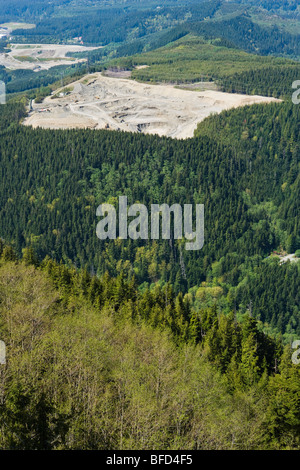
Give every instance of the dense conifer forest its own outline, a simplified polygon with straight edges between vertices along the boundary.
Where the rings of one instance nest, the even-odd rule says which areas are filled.
[[[79,130],[57,131],[28,128],[18,124],[25,112],[23,103],[8,104],[0,122],[1,184],[0,230],[3,238],[13,244],[19,254],[25,246],[32,246],[41,260],[48,255],[71,266],[86,267],[91,273],[134,276],[139,284],[147,286],[157,283],[171,283],[176,293],[189,293],[194,302],[198,303],[197,290],[203,286],[220,288],[215,301],[229,311],[234,308],[241,314],[247,312],[251,303],[253,315],[275,334],[283,334],[288,342],[299,333],[299,264],[279,266],[279,258],[271,256],[274,251],[292,253],[300,248],[299,229],[299,108],[290,102],[257,105],[224,112],[218,116],[212,116],[199,125],[195,138],[181,141],[155,136],[108,131]],[[187,252],[179,240],[163,241],[101,241],[96,236],[96,207],[105,202],[116,204],[120,195],[127,195],[129,205],[138,201],[148,206],[153,203],[205,204],[205,244],[200,252]],[[274,271],[281,287],[268,281]],[[264,295],[255,295],[257,278]],[[200,306],[209,301],[204,294]]]

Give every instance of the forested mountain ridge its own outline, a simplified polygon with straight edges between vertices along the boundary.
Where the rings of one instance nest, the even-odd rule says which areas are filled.
[[[290,14],[297,13],[297,9],[299,12],[299,2],[296,0],[234,0],[234,3],[240,3],[250,5],[252,5],[256,7],[260,7],[271,11],[276,11],[280,10],[285,12],[289,12]]]
[[[230,40],[237,46],[247,51],[264,55],[274,54],[277,55],[286,55],[295,58],[300,57],[299,35],[293,35],[282,31],[276,26],[269,28],[264,28],[256,24],[246,15],[242,15],[228,20],[225,19],[221,21],[196,23],[191,25],[191,31],[209,37],[221,37]]]
[[[9,0],[0,14],[0,22],[19,19],[27,21],[35,21],[36,26],[33,30],[19,29],[14,31],[14,41],[37,42],[72,42],[76,38],[81,37],[85,44],[96,44],[100,45],[115,44],[130,44],[144,37],[146,50],[153,41],[160,36],[161,32],[179,28],[189,32],[196,32],[216,38],[226,38],[232,41],[236,46],[248,51],[264,54],[273,54],[299,57],[299,33],[292,34],[279,25],[277,20],[287,21],[289,12],[297,20],[297,6],[286,2],[282,3],[266,2],[227,2],[219,0],[196,2],[192,0],[181,2],[171,0],[159,6],[151,2],[127,2],[121,5],[114,2],[90,2],[84,5],[77,1],[45,2],[40,1],[33,4],[25,0]],[[268,26],[256,21],[256,16],[262,12],[269,12],[268,21]],[[274,19],[272,23],[272,12],[276,12]]]
[[[300,73],[300,66],[299,62],[286,59],[247,53],[237,48],[226,40],[216,39],[206,39],[190,34],[183,34],[181,38],[178,30],[178,37],[173,35],[169,44],[151,51],[111,60],[104,65],[106,69],[115,67],[132,70],[131,78],[142,81],[175,83],[214,82],[222,91],[252,94],[260,94],[290,100],[292,93],[292,84],[298,77]],[[99,52],[97,51],[92,54],[91,62],[97,64],[97,57],[99,60]]]

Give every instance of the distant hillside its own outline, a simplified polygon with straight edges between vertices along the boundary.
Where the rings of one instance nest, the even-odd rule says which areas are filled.
[[[132,78],[145,81],[183,83],[187,82],[216,81],[219,87],[224,91],[242,93],[267,95],[268,96],[291,98],[292,92],[292,84],[300,75],[300,65],[297,61],[293,61],[281,58],[267,57],[248,53],[236,48],[227,40],[218,39],[208,40],[189,34],[176,40],[171,40],[169,44],[149,52],[136,54],[125,58],[115,59],[107,63],[105,67],[116,67],[132,69]],[[134,68],[140,65],[147,65],[147,68]],[[93,55],[96,59],[97,52]]]
[[[256,7],[260,7],[270,11],[283,13],[284,12],[289,13],[294,15],[300,11],[299,4],[298,0],[233,0],[232,4],[233,3],[239,3]]]
[[[117,2],[88,2],[83,6],[81,2],[67,0],[48,3],[40,0],[34,3],[23,0],[9,0],[0,13],[0,22],[15,21],[31,21],[37,25],[34,29],[19,29],[14,31],[14,41],[39,43],[81,41],[85,44],[112,45],[130,45],[142,39],[146,48],[152,44],[162,32],[183,28],[188,32],[204,34],[208,37],[229,39],[238,47],[250,52],[259,53],[263,55],[273,54],[299,58],[299,31],[297,35],[297,23],[300,11],[295,2],[254,2],[250,0],[246,2],[229,2],[222,0],[203,0],[199,2],[192,0],[183,3],[179,1],[171,0],[159,6],[153,2],[126,2],[121,5]],[[280,25],[294,19],[292,26],[296,34],[292,34]],[[267,20],[264,25],[264,14]]]

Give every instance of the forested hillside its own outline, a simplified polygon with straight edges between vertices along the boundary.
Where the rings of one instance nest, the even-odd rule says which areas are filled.
[[[300,52],[299,34],[295,35],[280,30],[277,26],[268,27],[263,27],[255,23],[246,15],[241,15],[230,19],[226,19],[218,21],[207,22],[201,22],[193,24],[189,27],[189,31],[206,37],[223,38],[230,40],[237,46],[249,52],[257,53],[263,55],[267,55],[272,54],[281,56],[285,55],[294,58],[299,58]]]
[[[297,10],[299,13],[299,4],[297,0],[234,0],[234,3],[239,3],[256,6],[261,7],[267,10],[275,12],[286,12],[286,14],[294,15],[297,14]]]
[[[259,331],[255,321],[249,315],[240,325],[232,314],[227,316],[213,308],[202,309],[197,313],[191,309],[187,300],[173,294],[170,287],[141,293],[136,289],[134,280],[128,282],[121,276],[113,280],[106,274],[100,279],[53,262],[48,257],[37,269],[35,257],[30,249],[24,250],[22,262],[17,262],[11,247],[1,245],[0,268],[1,317],[0,336],[7,344],[7,365],[1,368],[0,449],[106,449],[207,450],[230,449],[299,449],[299,401],[296,394],[300,384],[299,367],[291,362],[292,351],[288,346],[284,349]]]
[[[75,77],[77,73],[82,73],[83,66],[79,65],[73,64],[69,66],[56,66],[51,68],[51,70],[47,70],[37,73],[31,70],[22,69],[12,70],[5,69],[3,66],[0,66],[0,78],[6,85],[7,94],[11,94],[18,93],[29,90],[34,90],[33,93],[39,94],[47,87],[46,94],[51,93],[51,88],[47,88],[50,84],[57,82],[61,84],[62,78],[65,84],[69,76]],[[37,93],[36,93],[36,89],[38,89]]]
[[[213,297],[214,302],[229,310],[234,308],[241,314],[252,308],[253,314],[274,332],[285,334],[288,341],[299,332],[298,264],[281,266],[276,275],[282,281],[281,296],[292,288],[289,302],[277,302],[273,292],[275,284],[270,284],[267,275],[259,281],[265,295],[256,297],[254,303],[251,283],[259,274],[263,266],[265,271],[273,271],[276,258],[265,259],[275,250],[293,253],[299,248],[299,108],[289,103],[278,104],[258,105],[229,111],[207,119],[198,128],[198,138],[180,141],[154,136],[106,131],[79,130],[55,131],[23,127],[17,122],[25,112],[22,104],[9,104],[2,110],[0,151],[1,155],[1,190],[0,231],[2,238],[14,244],[18,252],[27,245],[32,245],[41,259],[47,255],[78,267],[87,266],[89,271],[103,275],[106,270],[113,276],[123,273],[127,276],[135,275],[139,284],[147,285],[170,282],[176,292],[190,292],[191,298],[196,302],[195,292],[204,285],[208,288],[219,286],[219,295]],[[96,206],[105,202],[117,204],[118,195],[127,195],[129,205],[138,201],[148,206],[152,203],[203,203],[205,207],[205,244],[201,251],[187,253],[179,241],[100,241],[96,236]],[[210,298],[200,296],[200,305],[206,305]]]
[[[14,42],[44,43],[71,42],[80,37],[86,45],[90,44],[118,46],[120,44],[131,47],[143,46],[147,51],[163,31],[168,32],[173,31],[198,34],[210,38],[220,38],[229,40],[238,47],[246,51],[266,55],[271,54],[299,59],[299,33],[296,26],[299,19],[299,10],[295,4],[284,2],[232,2],[221,0],[199,1],[189,0],[185,2],[171,0],[158,5],[151,1],[145,2],[137,2],[131,1],[120,4],[112,1],[94,1],[83,4],[76,0],[69,0],[53,2],[40,1],[32,3],[27,0],[8,0],[0,13],[0,22],[21,19],[21,21],[34,22],[35,29],[15,29],[14,34]],[[294,18],[294,34],[282,28],[281,24],[290,17]],[[267,25],[260,19],[262,12],[269,13]]]
[[[193,0],[183,1],[171,0],[160,6],[151,1],[147,2],[126,1],[120,5],[113,1],[91,1],[83,5],[80,1],[70,0],[50,2],[42,1],[32,3],[27,0],[8,0],[0,11],[0,22],[20,21],[24,23],[24,29],[13,27],[12,38],[0,43],[0,51],[5,52],[9,42],[46,43],[101,45],[105,46],[95,51],[75,53],[80,58],[89,58],[89,65],[58,66],[39,73],[24,69],[13,71],[0,69],[0,79],[6,81],[8,93],[17,93],[31,89],[45,87],[62,78],[78,72],[85,73],[91,65],[98,70],[115,65],[110,60],[122,57],[120,65],[131,68],[135,64],[150,65],[149,69],[133,70],[133,77],[141,80],[181,82],[193,82],[203,80],[217,80],[222,90],[237,92],[258,93],[279,97],[287,96],[291,80],[297,79],[299,72],[299,62],[272,60],[271,55],[294,60],[300,59],[297,11],[294,4],[285,2],[270,6],[268,2],[226,2],[219,0],[197,2]],[[291,27],[294,33],[281,27],[289,14],[294,16]],[[27,29],[25,21],[33,23],[35,27]],[[264,25],[264,13],[269,15]]]
[[[296,64],[285,64],[280,67],[272,66],[266,66],[260,69],[258,68],[234,74],[228,77],[224,77],[218,81],[221,91],[232,93],[236,93],[257,94],[265,96],[272,96],[276,98],[283,98],[290,101],[293,91],[291,85],[296,81],[300,75],[300,64],[294,63]]]
[[[102,2],[95,2],[86,6],[81,4],[72,5],[72,12],[70,16],[70,5],[63,5],[59,9],[53,5],[45,7],[50,10],[50,15],[41,15],[37,17],[36,26],[33,30],[18,29],[13,32],[17,41],[34,43],[69,41],[76,37],[82,37],[85,44],[91,44],[106,45],[110,43],[119,43],[136,39],[159,32],[191,20],[200,21],[212,17],[220,5],[220,0],[201,0],[200,2],[190,1],[182,3],[175,1],[164,2],[161,6],[155,5],[151,2],[129,2],[129,6],[116,3],[109,4]]]
[[[136,54],[132,56],[111,60],[106,66],[124,68],[132,70],[132,78],[137,80],[155,82],[190,83],[204,81],[215,81],[221,91],[264,95],[290,99],[292,92],[291,84],[298,79],[300,72],[300,62],[280,58],[268,57],[247,53],[238,49],[228,41],[219,39],[207,40],[189,34],[179,38],[173,35],[169,44],[149,52]],[[92,56],[95,63],[99,53],[96,51]],[[135,68],[141,65],[148,65],[144,68]]]

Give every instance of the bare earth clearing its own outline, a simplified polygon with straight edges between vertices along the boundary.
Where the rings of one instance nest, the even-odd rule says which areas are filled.
[[[103,76],[99,72],[75,82],[64,89],[57,90],[53,96],[45,98],[43,104],[33,104],[33,109],[23,123],[30,126],[55,129],[80,128],[109,129],[163,135],[175,138],[187,138],[192,137],[197,124],[212,113],[219,113],[223,110],[256,103],[265,103],[278,100],[271,98],[224,93],[212,90],[206,90],[202,92],[178,89],[171,85],[150,85],[133,81],[129,79],[120,79]]]
[[[0,28],[4,28],[6,29],[8,34],[17,29],[32,29],[36,27],[36,25],[31,23],[10,22],[9,22],[8,23],[4,23],[0,24]]]
[[[11,50],[9,53],[0,53],[0,65],[4,66],[8,69],[30,69],[37,72],[41,70],[46,70],[54,66],[87,61],[84,59],[77,59],[65,56],[69,52],[83,52],[96,49],[95,47],[86,47],[79,45],[67,45],[45,44],[13,44],[10,46]]]

